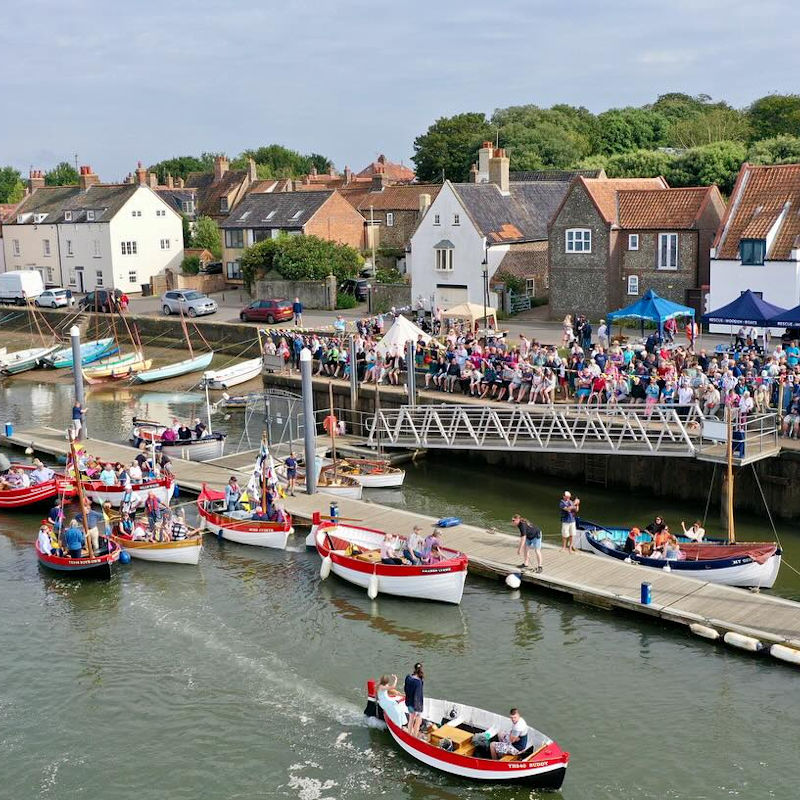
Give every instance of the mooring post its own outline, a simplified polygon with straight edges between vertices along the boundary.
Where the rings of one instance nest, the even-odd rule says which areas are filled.
[[[305,462],[306,468],[306,493],[311,494],[316,492],[317,481],[316,466],[316,437],[313,394],[312,361],[312,354],[308,348],[303,348],[300,354],[300,359],[304,423]]]
[[[416,406],[416,383],[415,366],[416,344],[413,340],[409,340],[406,344],[406,356],[407,380],[408,405],[412,407]]]
[[[82,368],[82,363],[80,335],[80,329],[76,326],[72,326],[70,330],[71,345],[73,361],[73,369],[75,396],[76,402],[80,404],[81,409],[84,409],[84,390]],[[76,437],[79,441],[89,437],[87,432],[85,414],[81,413],[81,427]]]

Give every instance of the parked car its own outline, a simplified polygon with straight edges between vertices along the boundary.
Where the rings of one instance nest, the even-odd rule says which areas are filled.
[[[360,278],[355,279],[347,279],[340,284],[339,291],[349,294],[352,294],[357,300],[362,301],[366,300],[368,295],[368,280]]]
[[[223,266],[221,261],[214,261],[200,266],[199,271],[200,274],[222,274]]]
[[[163,313],[168,316],[173,313],[177,314],[181,313],[191,317],[215,313],[218,308],[216,301],[205,294],[195,290],[172,290],[163,294],[161,298]]]
[[[41,293],[34,302],[36,306],[55,308],[75,305],[75,299],[72,294],[71,290],[63,288],[50,288]]]
[[[39,272],[35,270],[15,270],[0,274],[0,302],[10,302],[20,305],[24,304],[26,300],[35,299],[45,290],[42,278]]]
[[[256,300],[251,303],[240,312],[240,319],[243,321],[250,321],[265,322],[268,324],[293,320],[293,305],[291,301],[283,299],[268,299],[266,300]]]
[[[79,302],[78,307],[82,310],[106,312],[109,313],[118,309],[122,292],[118,289],[112,290],[102,289],[87,293]]]

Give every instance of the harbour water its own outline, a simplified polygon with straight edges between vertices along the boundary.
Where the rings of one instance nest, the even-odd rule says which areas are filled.
[[[403,677],[415,660],[424,662],[427,693],[504,712],[517,704],[529,723],[547,732],[573,755],[561,796],[570,800],[602,798],[792,798],[800,777],[795,741],[800,722],[800,693],[797,670],[690,639],[680,630],[587,608],[531,592],[510,593],[503,585],[469,577],[462,606],[452,608],[381,598],[373,604],[363,592],[332,578],[320,584],[317,555],[304,551],[300,537],[286,553],[221,543],[209,536],[199,568],[132,562],[107,583],[82,584],[51,576],[38,569],[31,547],[40,515],[0,514],[0,694],[2,795],[15,798],[223,798],[282,797],[312,800],[384,797],[388,799],[527,798],[527,790],[469,785],[433,772],[395,750],[386,732],[367,727],[362,719],[365,680],[387,670]],[[566,487],[576,491],[593,517],[635,522],[661,512],[674,524],[697,514],[697,509],[659,506],[655,500],[592,487],[558,485],[504,473],[495,480],[480,467],[433,458],[410,471],[405,489],[372,495],[375,501],[500,527],[516,509],[540,522],[552,542],[556,533],[554,499]],[[124,393],[92,395],[89,400],[91,433],[122,441],[133,414],[199,416],[200,399]],[[14,381],[0,387],[0,422],[63,425],[71,403],[68,387]],[[778,592],[800,598],[797,576],[783,568]],[[795,531],[779,529],[790,563],[800,562]],[[739,521],[739,534],[769,538],[759,519]],[[226,423],[232,435],[240,427],[235,416]]]

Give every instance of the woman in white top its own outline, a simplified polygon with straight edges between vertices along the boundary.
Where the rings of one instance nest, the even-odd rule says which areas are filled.
[[[700,520],[696,521],[687,529],[683,520],[681,522],[681,526],[685,537],[693,541],[698,542],[702,541],[705,534],[705,530],[701,525]]]
[[[393,674],[392,676],[385,675],[381,676],[378,686],[376,696],[377,702],[384,713],[394,724],[400,727],[404,727],[407,723],[407,712],[402,693],[396,689],[397,680],[397,676]]]
[[[571,315],[567,314],[563,321],[563,330],[562,343],[564,347],[570,346],[575,337]]]

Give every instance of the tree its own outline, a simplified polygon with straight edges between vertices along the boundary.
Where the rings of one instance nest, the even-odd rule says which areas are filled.
[[[800,136],[781,135],[754,143],[750,148],[747,159],[750,163],[761,165],[796,163],[800,163]]]
[[[62,161],[45,174],[45,184],[49,186],[58,186],[77,185],[79,177],[78,173],[74,167],[66,161]]]
[[[182,224],[183,244],[184,248],[191,248],[192,234],[191,225],[189,220],[186,214],[181,215],[182,220]]]
[[[619,153],[609,157],[605,161],[604,167],[609,178],[639,177],[656,177],[666,175],[671,167],[674,157],[665,152],[657,150],[636,150],[625,153]]]
[[[667,118],[658,112],[642,108],[628,107],[620,109],[612,109],[599,114],[597,118],[597,136],[595,146],[596,152],[612,154],[640,149],[654,149],[665,144],[669,124]]]
[[[197,219],[194,232],[192,238],[192,247],[207,249],[217,258],[221,258],[221,238],[219,229],[215,220],[209,217],[202,216]]]
[[[22,199],[25,187],[20,172],[11,166],[0,167],[0,203],[17,203]]]
[[[710,98],[708,95],[699,95],[695,97],[679,92],[673,92],[660,95],[655,102],[648,108],[660,114],[673,123],[694,117],[703,112]]]
[[[440,181],[443,177],[455,181],[467,181],[471,166],[477,158],[477,152],[482,142],[493,138],[490,125],[484,114],[476,112],[468,112],[449,117],[442,117],[432,124],[426,132],[415,138],[412,160],[416,167],[417,178],[421,181]]]
[[[304,155],[299,152],[277,144],[272,144],[254,149],[244,150],[232,163],[232,167],[240,169],[245,168],[250,157],[256,162],[259,178],[295,178],[308,174],[314,167],[320,173],[329,171],[333,162],[328,158],[319,154]]]
[[[258,279],[272,272],[275,254],[281,238],[275,239],[270,238],[258,242],[243,251],[240,261],[241,272],[245,285],[249,288]]]
[[[785,95],[772,94],[761,98],[753,102],[747,111],[747,115],[752,131],[753,140],[758,140],[770,138],[783,134],[795,136],[800,135],[800,95],[795,94]]]
[[[669,137],[671,145],[682,148],[689,148],[708,144],[719,141],[747,141],[749,134],[749,126],[746,116],[739,111],[722,104],[718,104],[690,117],[677,121],[671,127]]]
[[[168,176],[185,179],[192,172],[206,172],[213,168],[213,157],[208,158],[209,154],[203,154],[203,157],[187,156],[179,156],[159,162],[150,166],[149,171],[155,172],[158,178],[159,184],[165,185]]]
[[[690,149],[685,153],[675,157],[670,166],[667,176],[669,183],[674,186],[691,186],[717,184],[722,192],[730,194],[739,170],[746,157],[746,147],[740,142],[717,142],[715,143]]]

